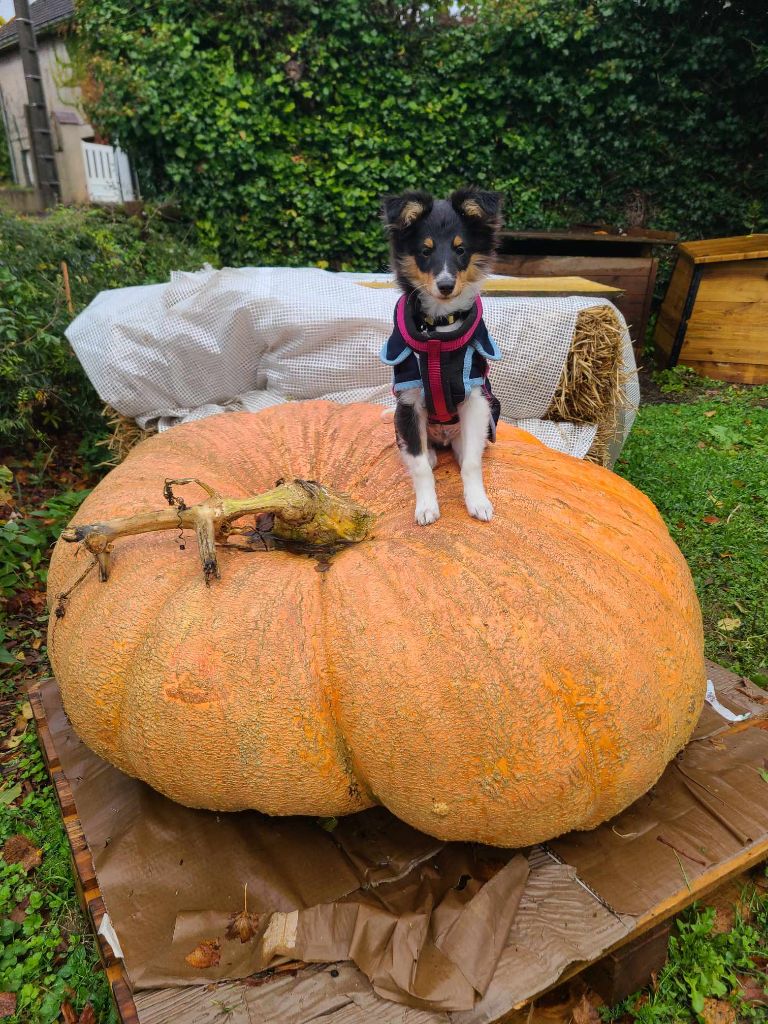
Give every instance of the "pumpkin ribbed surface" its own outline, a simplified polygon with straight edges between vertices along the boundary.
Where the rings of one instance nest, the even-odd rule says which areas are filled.
[[[350,495],[378,516],[371,538],[338,554],[324,573],[314,560],[281,551],[260,553],[220,550],[221,579],[206,587],[192,535],[180,552],[177,533],[132,536],[116,542],[110,578],[103,584],[92,571],[69,594],[64,618],[51,617],[49,649],[67,711],[79,735],[102,757],[185,805],[224,810],[254,808],[272,814],[341,815],[381,802],[406,822],[438,837],[519,846],[597,825],[645,792],[689,737],[702,707],[705,680],[701,617],[688,568],[651,501],[613,473],[550,450],[524,432],[503,424],[484,461],[484,476],[496,512],[491,524],[472,520],[464,508],[460,475],[451,457],[443,456],[436,472],[442,518],[427,529],[414,523],[412,490],[394,443],[392,424],[380,421],[380,407],[309,402],[191,422],[145,441],[99,484],[76,515],[78,524],[160,508],[165,478],[196,476],[231,498],[267,491],[278,477],[311,478]],[[59,541],[48,577],[51,604],[80,577],[91,556]],[[192,485],[183,494],[189,502],[206,497]]]

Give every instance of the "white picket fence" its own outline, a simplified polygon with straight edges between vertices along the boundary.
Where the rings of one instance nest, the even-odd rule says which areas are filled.
[[[120,203],[135,199],[130,163],[127,155],[117,147],[86,142],[81,142],[85,167],[89,200],[94,203]]]

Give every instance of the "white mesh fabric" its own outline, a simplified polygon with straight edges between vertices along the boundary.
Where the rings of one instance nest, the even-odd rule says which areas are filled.
[[[389,275],[335,274],[317,269],[251,268],[214,270],[207,268],[195,273],[174,273],[169,284],[120,289],[100,293],[70,326],[66,334],[101,399],[141,425],[165,429],[177,423],[232,410],[256,411],[285,400],[323,398],[344,403],[363,401],[391,404],[391,370],[379,361],[379,349],[390,332],[398,290],[361,288],[357,279],[389,280]],[[484,298],[485,320],[504,357],[491,367],[491,384],[502,405],[502,418],[534,433],[550,446],[582,458],[594,440],[595,428],[544,421],[572,341],[579,310],[610,303],[587,297],[561,298]],[[634,374],[634,358],[627,333],[625,341],[625,369]],[[632,421],[626,415],[617,435],[616,455]]]

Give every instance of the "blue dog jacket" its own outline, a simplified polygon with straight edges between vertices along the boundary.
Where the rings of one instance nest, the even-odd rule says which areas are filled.
[[[431,423],[450,424],[458,421],[457,406],[467,398],[473,388],[481,387],[492,406],[494,425],[498,421],[500,406],[491,391],[488,381],[488,360],[498,360],[502,356],[483,320],[481,299],[477,297],[471,314],[453,332],[441,332],[417,327],[412,307],[404,294],[395,306],[393,331],[380,352],[381,361],[394,368],[394,394],[415,387],[422,387],[429,419]]]

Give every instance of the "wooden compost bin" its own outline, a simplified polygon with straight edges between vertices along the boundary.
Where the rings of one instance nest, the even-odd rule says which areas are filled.
[[[655,341],[659,366],[670,368],[681,363],[708,377],[737,383],[760,384],[768,383],[768,234],[762,234],[691,242],[680,245],[679,255],[656,326]]]
[[[652,300],[658,262],[654,257],[654,246],[676,244],[677,234],[635,228],[623,235],[612,229],[581,229],[561,232],[525,231],[503,231],[495,268],[496,273],[528,277],[560,277],[576,275],[621,289],[624,294],[612,300],[626,319],[635,348],[642,349]]]

